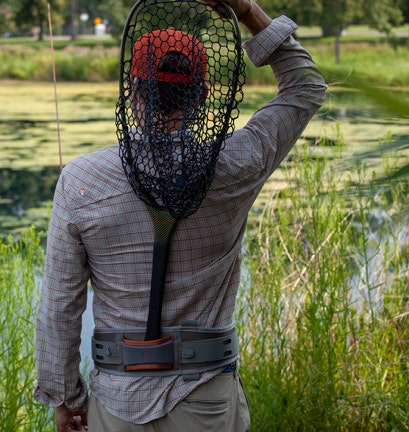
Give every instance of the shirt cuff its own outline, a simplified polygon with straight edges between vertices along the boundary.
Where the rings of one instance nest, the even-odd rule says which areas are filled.
[[[259,67],[267,64],[273,52],[290,36],[298,29],[298,26],[289,18],[283,15],[273,20],[268,27],[267,27],[248,41],[243,44],[243,47],[246,51],[250,59],[255,66]]]
[[[43,390],[39,387],[38,385],[34,391],[34,398],[41,404],[51,407],[56,407],[60,406],[64,404],[68,410],[73,411],[79,411],[87,408],[88,402],[88,394],[87,383],[81,375],[76,388],[77,392],[74,398],[67,398],[61,397],[57,394],[53,395]]]

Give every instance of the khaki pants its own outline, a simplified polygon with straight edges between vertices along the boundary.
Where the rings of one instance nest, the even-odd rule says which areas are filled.
[[[88,432],[95,432],[227,432],[248,432],[250,428],[250,417],[246,398],[238,373],[222,373],[192,392],[186,399],[182,401],[167,415],[144,425],[139,425],[126,422],[112,415],[91,395],[88,413]]]

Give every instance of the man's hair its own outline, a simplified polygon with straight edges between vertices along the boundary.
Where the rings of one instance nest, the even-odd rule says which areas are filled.
[[[175,82],[158,81],[159,102],[161,112],[166,115],[185,107],[193,104],[197,105],[197,96],[195,96],[196,90],[195,85]],[[180,51],[171,51],[162,55],[158,68],[158,72],[176,73],[188,76],[192,73],[188,57]]]
[[[155,106],[162,114],[167,115],[179,110],[190,110],[198,107],[206,99],[207,87],[204,79],[201,78],[192,83],[165,81],[155,81],[157,86],[158,96]],[[194,73],[191,67],[191,63],[188,57],[180,51],[170,51],[162,55],[156,72],[184,75],[188,78]],[[135,89],[145,101],[156,99],[148,95],[153,91],[152,82],[144,79],[137,79]]]

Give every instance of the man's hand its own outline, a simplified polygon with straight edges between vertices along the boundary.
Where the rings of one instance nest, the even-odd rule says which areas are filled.
[[[251,8],[252,6],[252,0],[223,0],[223,4],[224,3],[230,6],[236,14],[238,21],[241,21],[247,14]],[[203,0],[210,5],[215,6],[216,11],[217,9],[217,4],[221,2],[222,0]]]
[[[252,35],[255,35],[267,27],[270,23],[271,19],[262,9],[259,5],[251,0],[203,0],[218,11],[218,5],[222,1],[230,6],[234,11],[239,22],[240,22],[249,30]],[[221,17],[224,14],[219,12]]]
[[[87,430],[87,414],[86,410],[83,410],[75,412],[70,411],[65,405],[60,405],[62,406],[57,407],[55,412],[56,416],[56,420],[57,432],[85,431]]]

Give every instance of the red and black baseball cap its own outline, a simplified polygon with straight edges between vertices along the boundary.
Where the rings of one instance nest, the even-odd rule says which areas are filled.
[[[175,83],[196,84],[205,80],[208,64],[208,57],[203,44],[198,39],[186,32],[172,28],[158,29],[144,34],[138,38],[134,44],[133,48],[130,71],[130,77],[132,81],[135,78],[148,79],[165,82]],[[190,74],[174,72],[163,72],[158,70],[163,55],[171,52],[179,52],[185,55],[189,59],[190,65]]]

